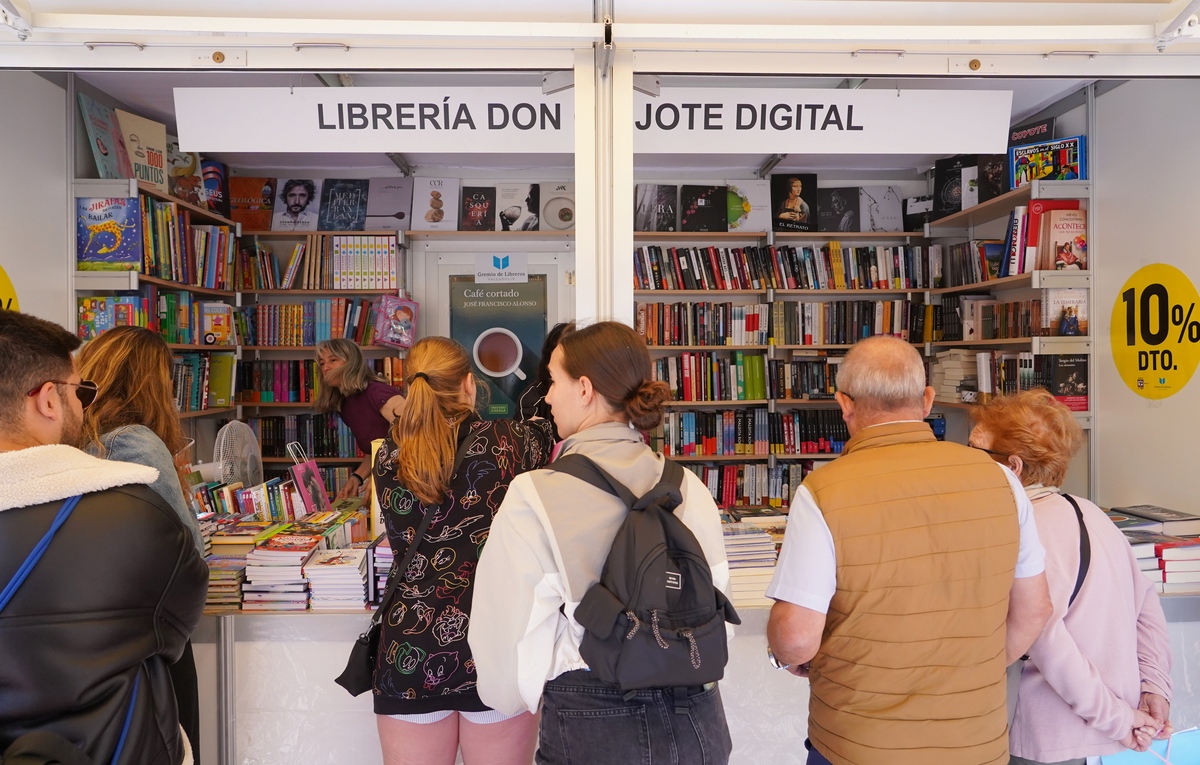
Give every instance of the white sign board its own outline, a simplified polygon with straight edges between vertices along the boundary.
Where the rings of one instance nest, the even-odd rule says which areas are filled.
[[[343,152],[568,153],[574,152],[573,89],[547,96],[538,88],[178,88],[174,91],[180,150],[202,152]]]
[[[1012,95],[1011,91],[786,89],[678,88],[663,87],[658,98],[635,92],[634,121],[634,152],[642,153],[855,154],[915,154],[1004,153],[1007,147]]]
[[[503,254],[479,254],[475,255],[476,267],[475,282],[480,283],[523,283],[528,282],[528,254],[505,253]]]

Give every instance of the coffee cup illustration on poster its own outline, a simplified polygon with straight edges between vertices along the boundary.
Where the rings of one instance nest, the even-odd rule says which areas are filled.
[[[466,348],[472,359],[472,372],[489,388],[490,400],[480,408],[482,415],[489,419],[510,418],[518,415],[518,402],[523,391],[536,380],[541,348],[547,329],[547,287],[545,275],[530,274],[526,283],[480,283],[472,276],[452,276],[450,280],[450,336]]]

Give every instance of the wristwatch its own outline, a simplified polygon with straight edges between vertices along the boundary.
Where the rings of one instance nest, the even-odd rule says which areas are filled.
[[[780,662],[768,646],[767,654],[768,660],[775,669],[788,669],[790,665]]]

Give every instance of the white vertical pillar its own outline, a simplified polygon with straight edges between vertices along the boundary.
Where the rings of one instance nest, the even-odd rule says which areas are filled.
[[[576,213],[575,236],[575,288],[576,301],[573,317],[582,323],[594,321],[600,314],[597,271],[600,251],[601,209],[599,196],[597,149],[600,126],[596,83],[597,77],[593,47],[576,49],[574,62],[575,164],[575,197]]]
[[[634,199],[633,96],[634,53],[625,49],[615,54],[611,76],[611,126],[612,136],[611,165],[611,188],[612,202],[607,223],[611,233],[608,252],[604,253],[607,267],[600,277],[609,285],[610,293],[608,318],[632,324],[634,320],[633,277],[632,259],[634,246],[633,231]]]

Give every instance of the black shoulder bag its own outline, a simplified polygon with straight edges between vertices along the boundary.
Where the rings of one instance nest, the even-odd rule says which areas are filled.
[[[372,689],[375,666],[381,631],[381,623],[385,612],[389,607],[396,588],[403,577],[418,549],[418,543],[428,530],[432,519],[436,512],[430,508],[425,514],[399,566],[394,568],[384,595],[367,628],[354,643],[345,670],[334,680],[354,697]],[[452,476],[457,474],[470,446],[475,441],[474,434],[468,434],[456,453]]]

